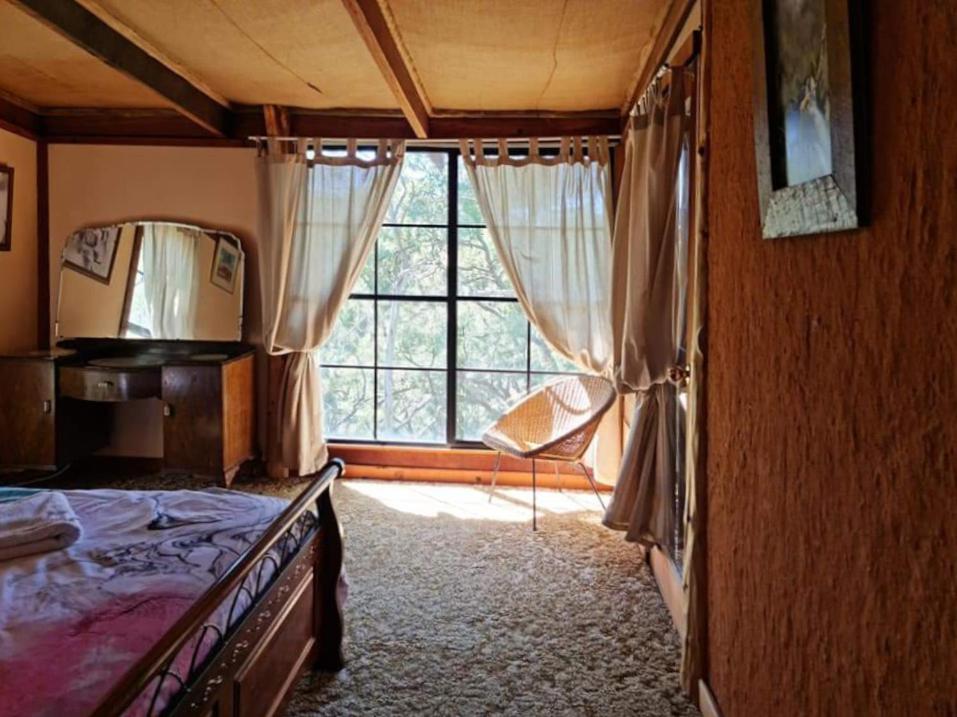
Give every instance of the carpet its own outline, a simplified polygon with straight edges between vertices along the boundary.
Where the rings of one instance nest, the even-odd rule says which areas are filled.
[[[310,674],[301,679],[285,713],[291,717],[424,715],[435,716],[509,715],[618,716],[698,715],[697,711],[680,690],[678,675],[680,643],[649,569],[639,558],[637,548],[600,524],[600,509],[593,494],[576,491],[538,491],[539,531],[532,533],[530,515],[531,490],[499,488],[490,504],[485,490],[468,486],[345,480],[336,484],[333,498],[343,527],[350,594],[346,607],[345,670],[336,675]],[[203,488],[215,483],[189,477],[132,477],[109,481],[109,487],[145,489]],[[293,497],[304,484],[245,479],[235,489]]]
[[[344,481],[336,487],[335,499],[345,533],[346,563],[351,589],[347,607],[346,670],[336,676],[309,675],[300,682],[287,713],[293,716],[324,715],[698,715],[681,691],[678,679],[680,644],[650,571],[639,559],[636,547],[600,525],[600,513],[594,495],[578,492],[539,491],[539,532],[530,529],[530,490],[499,490],[490,506],[485,491],[469,487]]]

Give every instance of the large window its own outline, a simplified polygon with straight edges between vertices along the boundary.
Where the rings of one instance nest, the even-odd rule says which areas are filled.
[[[477,441],[485,428],[515,399],[557,375],[576,372],[575,365],[554,353],[525,319],[486,230],[462,161],[455,150],[412,150],[407,153],[395,193],[375,247],[328,343],[322,349],[326,437],[336,440],[461,444]]]

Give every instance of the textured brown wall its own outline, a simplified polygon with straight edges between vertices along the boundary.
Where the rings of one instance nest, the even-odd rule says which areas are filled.
[[[873,221],[868,229],[837,235],[769,241],[759,238],[751,116],[750,0],[713,0],[712,142],[708,410],[710,684],[726,717],[778,715],[957,715],[957,479],[957,131],[957,4],[953,0],[871,1],[866,62],[870,77]]]

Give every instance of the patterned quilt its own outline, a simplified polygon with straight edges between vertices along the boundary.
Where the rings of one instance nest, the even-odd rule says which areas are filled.
[[[0,717],[68,717],[88,714],[125,673],[229,566],[258,539],[288,503],[280,499],[216,489],[205,491],[127,491],[111,490],[63,491],[83,526],[83,537],[67,549],[0,562]],[[221,605],[215,619],[224,627],[229,607]],[[148,700],[137,701],[130,713],[144,715]]]

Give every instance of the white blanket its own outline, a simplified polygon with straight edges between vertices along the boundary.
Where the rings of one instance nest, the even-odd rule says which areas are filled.
[[[61,492],[43,491],[24,498],[0,503],[0,561],[66,548],[78,540],[82,533],[82,528],[66,497]]]

